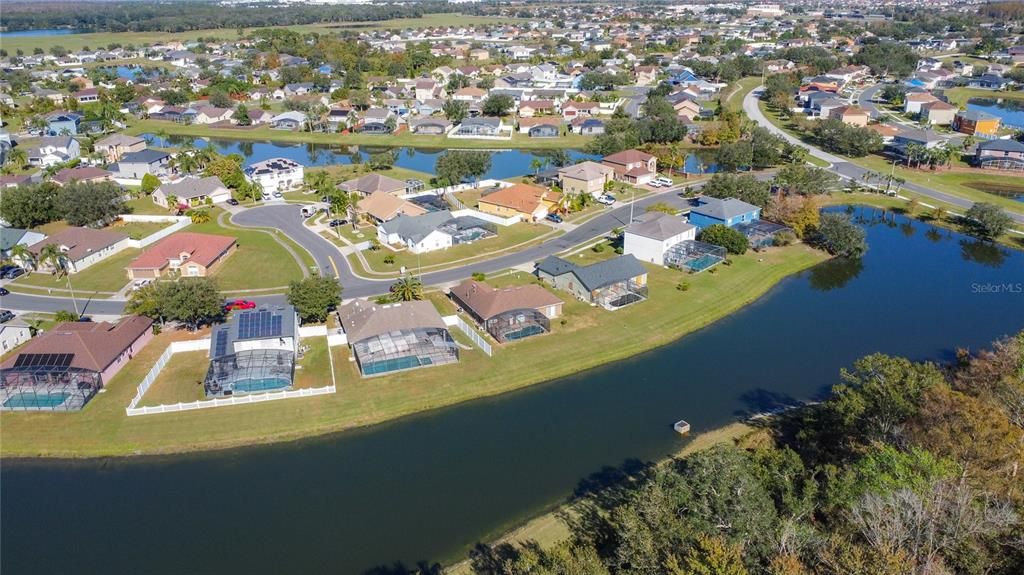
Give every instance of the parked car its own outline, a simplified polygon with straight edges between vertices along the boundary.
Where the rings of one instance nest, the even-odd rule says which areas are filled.
[[[26,273],[24,269],[20,267],[16,267],[13,269],[9,270],[2,275],[3,279],[14,279]]]
[[[329,222],[329,226],[332,227],[338,227],[344,225],[348,223],[347,220],[343,219],[334,219]]]
[[[238,299],[227,302],[224,307],[224,312],[229,312],[235,310],[255,309],[257,307],[256,303],[250,300]]]
[[[227,200],[227,203],[232,206],[236,206],[240,204],[238,200],[234,198],[231,198]]]
[[[136,291],[146,286],[151,284],[153,280],[147,279],[141,279],[133,282],[131,290]]]
[[[283,193],[279,191],[274,191],[273,193],[273,197],[279,199],[283,198]]]
[[[5,323],[9,321],[15,317],[14,313],[8,310],[0,310],[0,323]]]
[[[269,201],[271,200],[271,196],[269,194],[265,193],[263,194],[262,195],[262,201]]]
[[[7,265],[0,266],[0,277],[3,277],[7,272],[12,270],[18,268],[19,266],[11,264],[5,264]]]
[[[551,213],[547,214],[546,219],[552,222],[557,223],[561,223],[563,222],[563,218],[559,215],[555,213]]]
[[[0,296],[6,296],[10,294],[9,290],[8,290],[5,288],[0,287]]]
[[[613,205],[616,200],[615,197],[607,194],[601,196],[596,200],[601,204],[610,206]]]
[[[662,176],[655,179],[654,182],[656,182],[661,186],[666,187],[670,187],[675,184],[671,179]]]

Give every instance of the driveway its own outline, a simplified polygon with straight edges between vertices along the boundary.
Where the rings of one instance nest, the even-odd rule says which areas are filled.
[[[808,150],[810,155],[828,162],[832,165],[829,169],[843,178],[862,182],[864,174],[873,172],[853,164],[844,158],[828,153],[804,142],[777,127],[767,119],[758,106],[758,98],[761,92],[760,86],[746,95],[743,101],[743,108],[747,116],[772,133],[792,144],[800,146]],[[906,181],[903,188],[932,199],[944,202],[967,210],[973,205],[972,201]],[[1018,224],[1024,223],[1024,214],[1005,211]],[[861,98],[865,97],[862,92]]]

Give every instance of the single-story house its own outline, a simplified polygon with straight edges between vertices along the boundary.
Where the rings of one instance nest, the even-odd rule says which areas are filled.
[[[401,215],[378,226],[378,241],[391,245],[403,245],[413,253],[423,253],[447,248],[456,245],[469,243],[494,236],[497,231],[496,225],[473,216],[463,216],[455,217],[447,210],[440,210],[415,216]]]
[[[77,227],[68,227],[28,247],[30,252],[37,256],[46,245],[56,244],[64,256],[64,263],[69,273],[76,273],[129,247],[130,240],[127,235],[105,230]],[[53,264],[49,262],[40,266],[40,271],[53,271]]]
[[[217,176],[201,177],[189,176],[175,182],[162,184],[152,193],[152,199],[154,203],[168,209],[172,208],[170,198],[175,197],[178,206],[200,206],[205,204],[208,199],[213,203],[223,203],[231,199],[231,190],[225,186]]]
[[[343,182],[337,185],[339,190],[350,193],[357,193],[365,197],[369,196],[377,192],[383,192],[397,196],[407,194],[409,184],[404,181],[379,174],[368,174],[363,176]]]
[[[531,284],[497,289],[483,282],[468,279],[450,290],[449,295],[453,302],[468,314],[491,335],[501,343],[518,340],[531,336],[550,332],[550,320],[561,316],[563,301],[541,286]]]
[[[531,137],[557,137],[561,135],[562,125],[562,120],[558,117],[525,117],[518,120],[519,128],[519,133],[527,134]]]
[[[1011,139],[995,139],[981,142],[976,146],[975,164],[982,168],[1001,169],[1005,170],[1024,171],[1024,143]]]
[[[11,249],[16,245],[21,245],[27,247],[46,239],[46,235],[37,231],[15,228],[5,227],[0,227],[0,255],[4,258],[9,257]]]
[[[377,224],[387,222],[401,215],[412,216],[422,215],[427,212],[425,208],[387,192],[377,191],[359,201],[356,209],[357,213],[363,214]]]
[[[116,323],[100,322],[69,322],[58,325],[32,339],[0,365],[0,410],[64,411],[79,410],[125,366],[153,338],[152,319],[140,316],[129,316]]]
[[[600,135],[605,133],[605,122],[599,118],[589,117],[575,117],[570,123],[570,131],[577,134],[584,135]]]
[[[665,264],[664,255],[672,246],[686,240],[692,240],[696,238],[697,226],[686,222],[682,217],[660,212],[648,212],[641,215],[623,229],[623,242],[624,253],[636,256],[639,260],[661,266]]]
[[[503,128],[504,127],[500,118],[490,117],[472,117],[464,118],[451,135],[466,137],[481,136],[500,136]]]
[[[237,245],[235,237],[187,232],[179,232],[166,237],[144,251],[126,267],[130,280],[147,279],[156,279],[169,276],[176,272],[183,277],[206,277],[214,267],[231,254]]]
[[[702,196],[695,199],[689,215],[689,222],[699,229],[703,229],[711,225],[720,224],[730,227],[742,223],[760,220],[761,208],[735,198],[728,198],[722,199]]]
[[[409,129],[411,133],[419,135],[444,135],[450,129],[452,125],[450,121],[441,117],[426,117],[413,119],[409,121]]]
[[[20,318],[14,318],[0,325],[0,355],[5,354],[22,344],[30,340],[32,336],[32,330],[28,323]]]
[[[308,119],[305,113],[296,110],[284,112],[271,118],[270,123],[270,127],[274,129],[281,129],[294,131],[303,129],[307,123]]]
[[[517,216],[526,221],[536,221],[544,218],[561,200],[561,195],[542,187],[519,183],[482,196],[478,201],[478,208],[481,212],[506,218]]]
[[[457,362],[459,358],[459,348],[450,333],[446,324],[432,303],[428,301],[413,301],[380,305],[360,300],[356,300],[339,308],[338,312],[344,332],[361,374],[365,377],[424,367],[437,366]]]
[[[612,259],[601,261],[585,267],[551,255],[536,265],[536,274],[538,278],[560,289],[571,293],[580,300],[612,310],[647,299],[647,271],[634,255],[622,255]]]
[[[93,166],[82,166],[73,168],[65,168],[56,173],[52,178],[53,182],[62,186],[72,182],[85,182],[94,183],[107,182],[112,180],[113,174],[106,170]]]

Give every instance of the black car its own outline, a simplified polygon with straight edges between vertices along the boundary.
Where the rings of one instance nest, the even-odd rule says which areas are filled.
[[[0,266],[0,277],[3,277],[6,273],[10,271],[18,268],[20,266],[9,264],[5,264],[7,265]]]
[[[336,227],[344,225],[349,222],[346,221],[348,220],[340,219],[334,219],[329,222],[329,226],[332,227]]]
[[[14,279],[24,274],[25,274],[25,270],[19,267],[15,267],[14,269],[9,270],[2,275],[3,279]]]
[[[15,316],[11,311],[7,310],[0,310],[0,323],[5,323],[9,321],[15,317]]]
[[[10,291],[5,288],[0,287],[0,296],[4,296],[9,295]]]
[[[227,203],[230,205],[235,206],[239,205],[239,201],[238,200],[234,198],[231,198],[227,200]]]

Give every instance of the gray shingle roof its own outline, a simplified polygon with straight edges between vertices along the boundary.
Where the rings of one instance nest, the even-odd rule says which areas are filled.
[[[442,225],[452,219],[452,214],[447,209],[415,216],[401,215],[381,225],[387,234],[395,234],[404,239],[411,239],[414,243],[421,240]]]
[[[758,207],[734,198],[721,199],[704,196],[699,199],[700,205],[692,208],[691,212],[722,220],[726,220],[757,210]]]
[[[631,254],[627,254],[586,266],[578,266],[573,263],[554,256],[550,256],[538,264],[537,269],[553,276],[559,276],[565,273],[573,273],[585,288],[590,291],[646,274],[646,270],[638,260]]]
[[[636,235],[657,240],[665,240],[677,236],[695,228],[695,226],[684,221],[680,217],[658,212],[650,212],[640,216],[625,228],[625,232]]]

